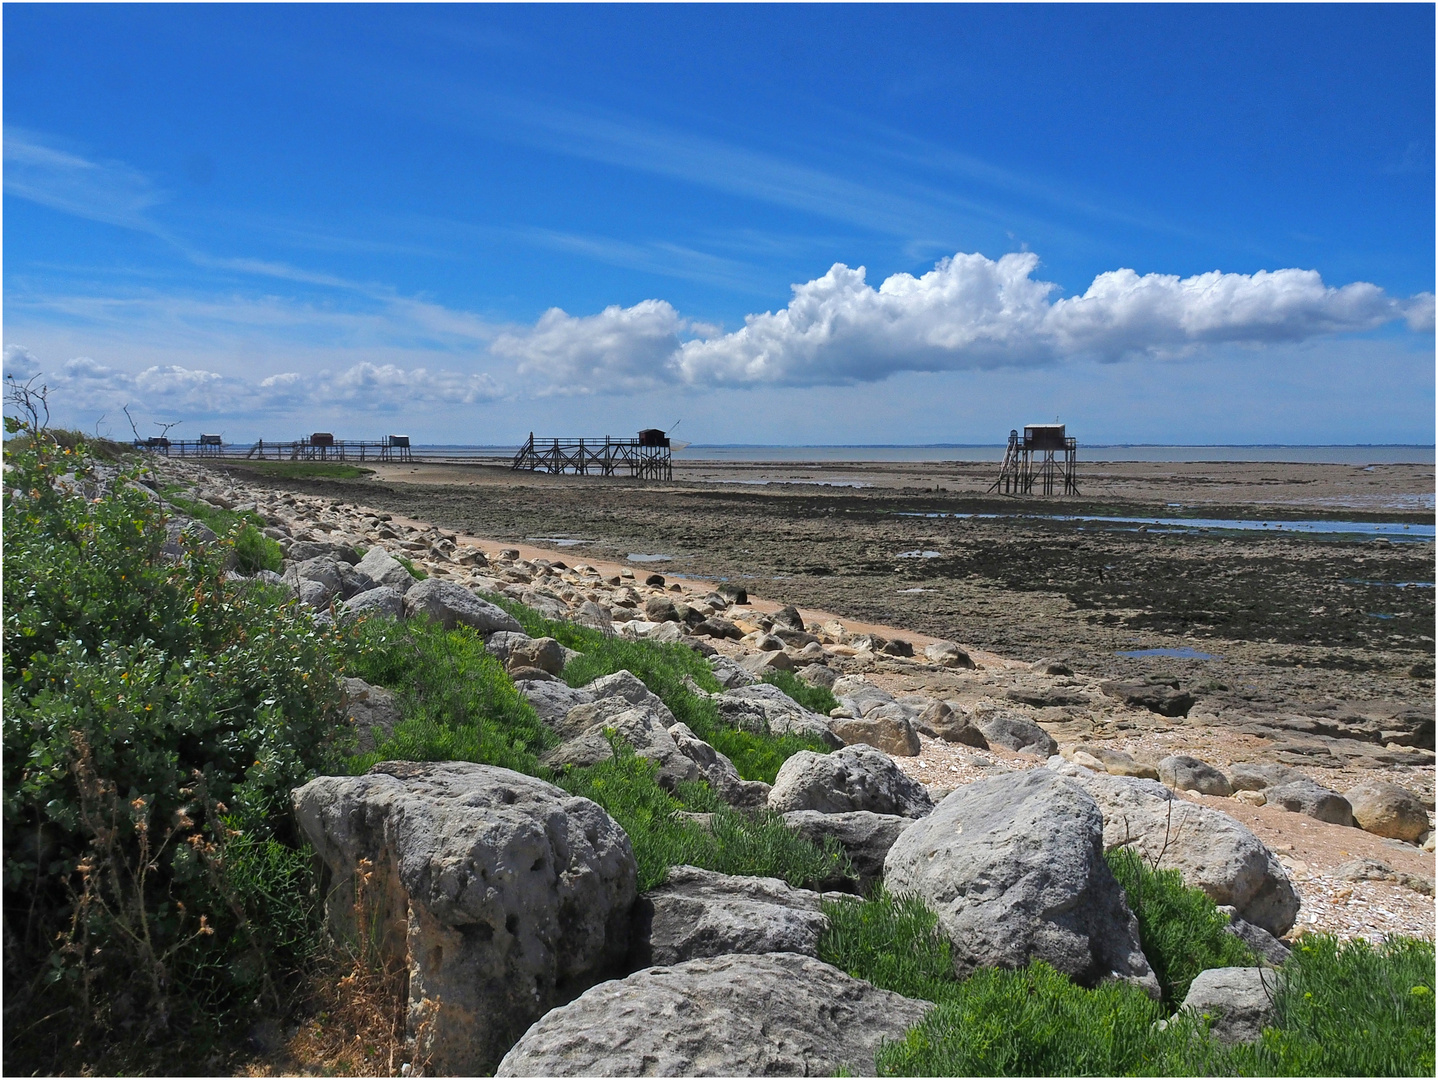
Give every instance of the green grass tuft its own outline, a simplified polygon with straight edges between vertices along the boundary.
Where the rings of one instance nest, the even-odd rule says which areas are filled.
[[[1142,948],[1158,979],[1165,1003],[1175,1008],[1183,1000],[1193,979],[1203,970],[1216,967],[1257,965],[1258,959],[1246,943],[1226,930],[1228,919],[1202,890],[1185,886],[1178,870],[1151,868],[1131,849],[1123,846],[1107,853],[1107,862],[1124,890],[1130,908],[1138,919]]]
[[[346,463],[304,462],[253,462],[249,463],[228,463],[233,468],[242,469],[270,477],[291,478],[355,479],[374,474],[374,470]]]
[[[559,741],[509,680],[498,660],[484,650],[483,642],[467,627],[448,631],[430,620],[417,618],[402,624],[383,619],[365,619],[352,626],[346,674],[394,689],[402,718],[390,738],[369,753],[358,755],[349,762],[355,775],[382,760],[466,760],[499,766],[532,775],[546,775],[538,756]]]
[[[1433,1076],[1435,1068],[1435,957],[1433,941],[1394,937],[1377,946],[1360,939],[1340,941],[1330,935],[1308,934],[1299,939],[1283,969],[1283,979],[1276,1000],[1279,1021],[1258,1043],[1233,1049],[1237,1070],[1246,1075],[1325,1076]]]
[[[823,687],[809,685],[790,672],[772,669],[764,674],[763,681],[776,686],[802,706],[825,717],[829,716],[832,710],[838,707],[838,702],[830,690]]]
[[[826,902],[822,907],[831,924],[819,942],[819,958],[853,976],[908,997],[936,1001],[944,999],[958,988],[949,942],[938,926],[937,916],[916,896],[892,896],[880,885],[864,900]]]

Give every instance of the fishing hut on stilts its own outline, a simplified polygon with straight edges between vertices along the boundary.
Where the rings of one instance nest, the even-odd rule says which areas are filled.
[[[636,479],[672,481],[671,441],[662,429],[644,429],[633,439],[554,437],[537,440],[532,431],[528,440],[515,455],[511,466],[518,471],[539,471],[557,475],[561,474],[614,476],[624,474]]]
[[[987,491],[1009,495],[1079,495],[1076,473],[1076,439],[1067,436],[1064,424],[1037,424],[1024,426],[1022,438],[1016,429],[1011,430],[1008,445],[999,477]]]

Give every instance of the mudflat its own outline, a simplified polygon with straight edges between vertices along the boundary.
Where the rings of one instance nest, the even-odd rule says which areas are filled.
[[[676,462],[673,483],[522,473],[491,465],[385,465],[357,480],[271,479],[267,483],[367,505],[469,534],[564,552],[569,559],[609,559],[675,576],[737,582],[759,597],[961,642],[1020,660],[1054,657],[1102,677],[1177,677],[1201,692],[1205,713],[1237,723],[1256,715],[1294,713],[1333,720],[1334,735],[1356,725],[1383,728],[1385,716],[1434,712],[1434,466],[1255,463],[1086,463],[1080,467],[1081,498],[1003,497],[986,493],[998,470],[994,463],[758,462]],[[1395,526],[1393,534],[1296,531],[1296,522],[1328,520]],[[1223,527],[1228,520],[1260,527]]]

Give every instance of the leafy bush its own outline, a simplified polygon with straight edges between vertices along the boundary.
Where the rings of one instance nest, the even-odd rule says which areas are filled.
[[[1182,1012],[1158,1027],[1165,1014],[1162,1005],[1129,984],[1105,984],[1089,991],[1040,960],[1019,971],[981,969],[953,988],[921,1024],[910,1030],[902,1041],[882,1047],[876,1058],[880,1076],[986,1076],[1215,1074],[1222,1071],[1223,1051],[1208,1035],[1202,1021]]]
[[[805,708],[826,717],[838,706],[838,702],[830,690],[820,686],[812,686],[802,681],[790,672],[775,669],[771,669],[764,674],[763,681],[777,687]]]
[[[1377,946],[1360,939],[1341,941],[1329,935],[1307,934],[1300,939],[1286,964],[1275,1003],[1279,1020],[1255,1045],[1235,1047],[1232,1053],[1238,1069],[1245,1075],[1324,1076],[1433,1076],[1435,1067],[1435,958],[1433,942],[1395,936]]]
[[[22,1031],[28,1050],[60,1069],[63,1054],[125,1029],[142,1036],[172,1033],[198,1011],[214,1011],[270,987],[281,956],[260,926],[279,897],[294,911],[295,864],[276,858],[268,840],[295,849],[287,793],[333,759],[332,733],[340,727],[331,640],[275,590],[228,584],[222,572],[231,544],[184,545],[179,559],[167,555],[164,512],[121,474],[105,490],[83,452],[39,439],[8,447],[4,510],[4,816],[7,1033]]]
[[[1166,1003],[1175,1008],[1183,1000],[1193,979],[1204,969],[1231,966],[1254,966],[1259,959],[1241,939],[1226,931],[1228,919],[1202,890],[1185,886],[1178,870],[1151,868],[1131,848],[1123,847],[1111,851],[1105,856],[1116,878],[1124,888],[1129,906],[1137,918],[1143,950],[1158,979]]]
[[[437,761],[442,760],[472,761],[508,768],[531,775],[547,775],[537,757],[560,740],[540,719],[472,630],[463,627],[448,631],[430,619],[416,618],[402,624],[380,617],[354,623],[345,644],[346,673],[395,690],[402,719],[388,739],[373,751],[350,759],[349,770],[357,775],[381,760]]]

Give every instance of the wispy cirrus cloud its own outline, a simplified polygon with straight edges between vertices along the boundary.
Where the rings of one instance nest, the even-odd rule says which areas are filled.
[[[131,229],[155,230],[147,211],[164,201],[164,194],[149,176],[123,162],[93,160],[56,146],[37,133],[7,125],[4,132],[4,192],[73,215]]]

